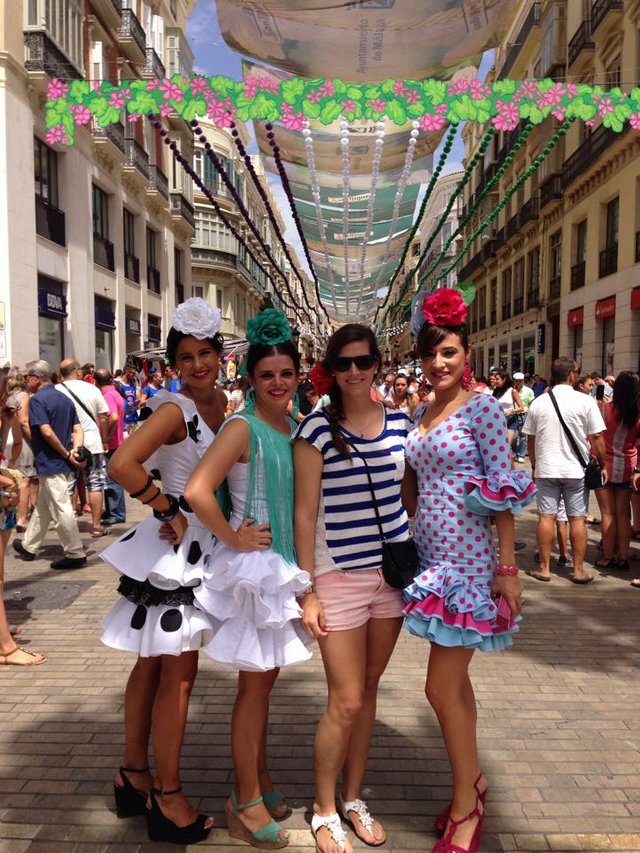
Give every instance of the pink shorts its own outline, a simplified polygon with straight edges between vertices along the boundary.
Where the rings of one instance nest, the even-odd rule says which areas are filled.
[[[381,569],[365,569],[349,571],[330,571],[315,578],[315,588],[319,599],[324,609],[327,630],[332,631],[352,630],[361,626],[371,619],[397,618],[402,616],[403,605],[402,592],[389,586],[383,577]]]

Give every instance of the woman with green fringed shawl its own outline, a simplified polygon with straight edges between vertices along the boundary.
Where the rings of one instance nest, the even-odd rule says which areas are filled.
[[[286,846],[290,837],[276,822],[290,813],[282,794],[274,788],[267,769],[266,738],[270,694],[281,667],[309,659],[308,640],[299,620],[302,611],[297,599],[310,589],[310,576],[297,567],[293,545],[293,471],[291,437],[296,425],[287,415],[287,407],[298,386],[299,355],[291,341],[291,332],[283,313],[269,308],[248,323],[247,377],[250,385],[243,413],[230,417],[218,435],[215,448],[205,454],[188,482],[184,495],[198,517],[218,539],[202,584],[195,595],[199,606],[214,619],[215,636],[203,649],[213,660],[240,670],[237,696],[233,710],[231,738],[236,783],[225,808],[229,834],[259,848],[272,849]],[[230,503],[230,518],[226,512],[223,490]]]

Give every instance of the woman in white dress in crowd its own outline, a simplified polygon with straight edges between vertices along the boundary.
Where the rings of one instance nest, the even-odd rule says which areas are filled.
[[[102,641],[109,646],[138,655],[125,690],[125,745],[123,761],[113,785],[118,817],[146,815],[151,840],[188,844],[207,838],[214,821],[196,811],[181,790],[179,766],[190,693],[197,673],[199,648],[212,638],[211,619],[194,605],[194,592],[202,580],[206,560],[215,542],[211,534],[196,518],[184,498],[184,488],[190,474],[214,438],[223,421],[227,398],[215,387],[223,345],[220,310],[195,297],[176,307],[167,341],[167,359],[179,370],[184,385],[178,393],[159,391],[140,412],[141,425],[116,452],[109,463],[109,474],[132,496],[154,510],[153,515],[123,535],[102,553],[102,558],[120,573],[119,599],[104,620]],[[149,738],[153,739],[155,770],[151,773],[148,756]],[[162,479],[162,492],[147,472],[158,468]]]
[[[213,617],[215,634],[204,650],[217,662],[239,670],[238,691],[233,711],[231,737],[236,784],[225,807],[229,834],[258,848],[271,849],[287,846],[290,837],[273,818],[283,819],[289,812],[281,792],[275,790],[268,771],[266,742],[270,695],[281,667],[303,661],[310,657],[300,619],[302,610],[295,597],[303,595],[310,585],[309,575],[297,568],[293,546],[293,470],[291,436],[296,424],[287,416],[287,407],[298,386],[299,355],[291,341],[291,331],[283,313],[269,308],[246,324],[250,346],[247,357],[247,377],[250,384],[242,414],[231,416],[189,480],[185,496],[199,518],[218,540],[202,585],[196,592],[197,604]],[[227,522],[221,488],[226,481],[232,512]]]

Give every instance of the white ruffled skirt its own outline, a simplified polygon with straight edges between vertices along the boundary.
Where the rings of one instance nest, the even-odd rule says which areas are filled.
[[[214,632],[212,637],[204,646],[204,651],[215,661],[225,666],[246,671],[265,671],[305,661],[312,656],[306,645],[311,641],[303,630],[300,619],[302,611],[295,597],[310,585],[310,577],[308,573],[287,562],[273,550],[238,552],[219,542],[214,548],[204,574],[203,583],[195,590],[196,603],[212,620]]]

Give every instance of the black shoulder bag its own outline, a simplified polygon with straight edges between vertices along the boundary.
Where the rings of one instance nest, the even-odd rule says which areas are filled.
[[[549,396],[555,409],[561,424],[574,453],[578,459],[584,470],[585,487],[589,490],[595,490],[603,487],[601,466],[596,459],[591,458],[587,461],[585,461],[574,438],[563,419],[556,400],[553,394],[553,391],[549,391]]]
[[[364,465],[368,480],[382,545],[382,570],[385,581],[392,587],[401,590],[413,583],[415,577],[419,572],[418,558],[415,544],[412,538],[398,542],[390,542],[386,540],[381,521],[369,467],[364,457],[350,440],[344,435],[346,441],[361,459]]]
[[[63,382],[62,387],[87,414],[96,425],[102,438],[100,427],[95,417],[80,398]],[[86,462],[91,465],[93,457],[92,452],[83,445],[76,449],[76,456],[80,462]]]

